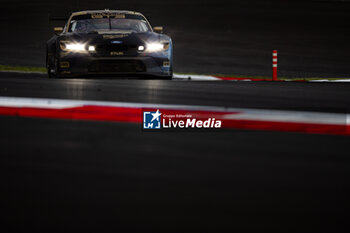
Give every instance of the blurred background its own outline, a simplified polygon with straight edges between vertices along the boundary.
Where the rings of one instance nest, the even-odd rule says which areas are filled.
[[[279,53],[279,75],[285,77],[349,77],[350,47],[349,42],[350,6],[349,1],[315,1],[269,0],[265,1],[249,0],[221,0],[211,1],[189,0],[166,1],[154,0],[98,0],[73,0],[48,1],[34,0],[1,0],[0,26],[2,30],[0,40],[0,64],[9,65],[45,66],[45,43],[53,35],[53,26],[63,26],[64,22],[48,22],[48,15],[59,16],[67,16],[72,12],[80,10],[97,9],[122,9],[139,11],[148,17],[151,22],[152,26],[164,26],[165,32],[173,38],[174,44],[174,56],[175,72],[186,73],[217,74],[257,76],[271,76],[271,54],[273,49],[277,49]]]

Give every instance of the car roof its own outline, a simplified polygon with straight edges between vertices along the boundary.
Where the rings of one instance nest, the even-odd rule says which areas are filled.
[[[111,13],[124,14],[128,14],[139,15],[145,18],[149,26],[152,28],[149,22],[144,15],[139,12],[132,11],[126,10],[114,10],[106,9],[104,10],[90,10],[75,12],[72,13],[68,20],[68,24],[73,18],[73,17],[81,15],[104,13]],[[66,28],[65,32],[69,31],[68,30],[68,27],[64,27]]]
[[[110,13],[127,14],[133,14],[140,15],[144,16],[141,13],[133,11],[123,10],[112,10],[107,9],[103,10],[89,10],[85,11],[73,12],[71,16],[73,17],[78,15],[82,15],[98,13]]]

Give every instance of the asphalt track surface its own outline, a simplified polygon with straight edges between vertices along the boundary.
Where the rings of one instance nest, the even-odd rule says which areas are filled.
[[[2,116],[0,133],[1,147],[0,165],[2,193],[6,195],[0,203],[4,216],[2,227],[10,227],[13,232],[33,230],[37,232],[98,232],[110,229],[123,232],[147,231],[158,232],[234,232],[268,231],[273,232],[348,232],[347,219],[343,213],[349,210],[349,182],[350,175],[349,138],[342,136],[318,135],[292,133],[236,130],[225,130],[217,132],[142,132],[140,124],[10,117]],[[349,112],[349,84],[345,83],[245,82],[204,82],[141,80],[48,79],[36,74],[0,73],[0,96],[10,96],[156,103],[246,107],[257,108],[286,109],[337,112]]]
[[[122,79],[100,79],[96,78],[86,79],[48,79],[46,75],[34,74],[6,73],[0,73],[0,79],[1,85],[0,92],[0,96],[75,99],[128,102],[143,103],[212,106],[235,107],[269,109],[311,111],[326,112],[349,113],[350,109],[349,101],[350,97],[350,83],[276,82],[247,82],[225,81],[186,81],[144,80],[136,78]]]

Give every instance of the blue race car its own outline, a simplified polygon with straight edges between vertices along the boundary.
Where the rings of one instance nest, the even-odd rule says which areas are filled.
[[[108,10],[100,10],[96,11],[85,11],[73,13],[64,28],[58,27],[54,29],[56,35],[47,42],[47,50],[46,65],[49,77],[70,77],[86,75],[96,75],[129,76],[142,75],[151,76],[166,79],[171,79],[173,75],[173,47],[171,38],[163,33],[163,27],[156,27],[152,28],[149,22],[141,13],[130,11]]]

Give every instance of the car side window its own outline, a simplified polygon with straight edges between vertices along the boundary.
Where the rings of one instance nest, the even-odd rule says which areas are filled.
[[[71,21],[70,32],[74,32],[76,29],[77,21],[73,20],[75,21]]]

